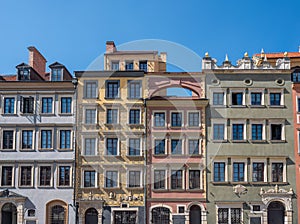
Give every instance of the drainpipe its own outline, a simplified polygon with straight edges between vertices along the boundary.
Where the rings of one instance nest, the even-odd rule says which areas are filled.
[[[147,222],[147,202],[146,198],[147,192],[147,173],[147,156],[148,152],[147,135],[147,124],[148,126],[147,117],[147,111],[146,100],[148,100],[144,98],[144,113],[145,131],[145,142],[144,159],[145,168],[144,183],[144,216],[144,224],[148,223]]]

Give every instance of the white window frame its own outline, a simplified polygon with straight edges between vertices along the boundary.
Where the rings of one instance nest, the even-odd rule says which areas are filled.
[[[262,182],[267,182],[268,180],[267,174],[268,170],[267,165],[267,160],[265,159],[251,159],[250,175],[249,180],[250,182],[255,183],[262,183],[259,181],[253,181],[253,163],[264,163],[264,181]]]
[[[231,129],[230,133],[231,131],[230,135],[231,133],[230,137],[231,141],[236,142],[242,141],[246,141],[247,139],[247,120],[245,119],[241,119],[235,120],[237,119],[233,119],[231,120],[230,121],[230,129]],[[233,125],[235,124],[242,124],[243,126],[243,139],[241,140],[234,140],[233,137]]]
[[[217,203],[216,206],[216,223],[218,223],[218,209],[221,208],[228,208],[228,224],[231,224],[231,218],[230,213],[231,215],[231,209],[237,208],[241,209],[241,217],[242,223],[244,219],[243,214],[243,205],[240,203],[235,203],[225,204],[221,204]]]
[[[31,128],[21,128],[23,129],[19,129],[19,150],[22,151],[31,151],[35,149],[36,137],[36,133],[35,129]],[[22,132],[24,131],[32,131],[32,148],[28,148],[22,149]]]
[[[121,147],[121,142],[119,141],[121,141],[119,137],[115,136],[106,136],[104,139],[105,151],[104,155],[107,156],[111,157],[116,156],[120,156],[121,154],[121,150],[120,145]],[[112,138],[116,138],[117,140],[117,155],[108,155],[107,146],[107,139],[111,139]]]
[[[84,124],[85,125],[87,126],[92,125],[96,125],[98,121],[98,111],[96,107],[84,107],[83,111],[84,110],[83,118]],[[95,119],[94,123],[86,123],[86,111],[88,110],[95,110]]]
[[[7,128],[5,128],[1,130],[1,150],[4,151],[16,151],[16,137],[17,137],[16,135],[17,133],[15,129]],[[13,131],[13,148],[11,149],[4,149],[3,146],[4,145],[3,142],[3,132],[6,131]]]
[[[39,139],[38,139],[39,141],[38,146],[39,150],[53,150],[57,147],[54,144],[55,132],[54,128],[50,128],[46,127],[45,128],[41,127],[38,132]],[[42,131],[46,130],[45,131],[51,130],[52,132],[52,140],[51,138],[52,142],[52,147],[50,148],[42,148]]]
[[[52,78],[53,70],[60,70],[61,72],[61,79],[59,80],[55,80],[58,81],[63,81],[64,71],[64,69],[62,68],[52,68],[50,71],[50,78],[51,80],[49,81],[53,81]]]
[[[182,149],[183,149],[182,152],[183,150],[183,155],[187,155],[194,156],[202,155],[202,142],[203,140],[201,136],[200,135],[198,136],[189,135],[189,136],[186,137],[188,138],[182,139],[183,144]],[[198,140],[198,144],[199,144],[198,146],[199,154],[190,154],[189,151],[189,141],[192,140]]]
[[[153,170],[152,173],[152,178],[151,176],[152,182],[150,183],[153,183],[152,186],[152,190],[157,191],[163,190],[167,190],[169,188],[167,187],[171,187],[168,184],[168,168],[166,167],[155,167],[151,170]],[[165,188],[163,189],[155,189],[154,186],[155,182],[154,182],[155,180],[155,171],[165,171]]]
[[[37,98],[35,94],[33,93],[29,95],[19,95],[18,99],[19,98],[18,108],[20,112],[20,115],[30,115],[28,114],[32,115],[36,114],[37,102],[36,103],[37,99]],[[21,107],[22,103],[24,106],[24,102],[21,101],[25,98],[29,98],[32,97],[33,99],[33,112],[31,113],[26,113],[22,112]]]
[[[269,132],[269,141],[272,142],[284,141],[286,140],[285,131],[285,119],[270,119],[268,120]],[[280,124],[282,128],[281,131],[281,140],[273,140],[271,139],[272,135],[271,123],[272,124]]]
[[[202,190],[204,189],[203,182],[203,170],[202,168],[198,166],[194,166],[191,164],[190,163],[187,171],[187,181],[186,181],[187,183],[186,188],[187,186],[187,190],[192,191]],[[189,175],[191,170],[195,170],[200,171],[200,188],[198,189],[190,189],[189,186],[190,188],[189,183]]]
[[[273,88],[267,90],[268,94],[268,103],[269,107],[281,107],[285,105],[284,94],[284,88],[280,88],[279,90],[278,88],[272,89]],[[280,105],[271,105],[270,100],[270,94],[273,93],[279,93],[281,94]]]
[[[90,135],[92,136],[87,135],[83,135],[82,137],[82,141],[81,145],[82,145],[81,155],[86,157],[86,156],[88,157],[93,156],[97,156],[98,154],[98,139],[96,135]],[[85,143],[86,139],[95,139],[95,154],[93,155],[86,155],[85,152]]]
[[[112,207],[111,210],[111,223],[114,223],[115,219],[114,221],[114,215],[116,211],[121,211],[119,212],[126,211],[135,211],[136,213],[136,223],[139,223],[139,219],[138,208],[128,208],[130,207],[126,208],[122,208]]]
[[[119,168],[121,167],[114,167],[108,166],[110,167],[104,167],[103,172],[103,176],[104,180],[103,183],[104,188],[109,189],[113,189],[120,188],[121,178],[121,173]],[[106,180],[107,172],[117,172],[117,186],[115,187],[107,187],[106,184]]]
[[[139,136],[128,136],[127,141],[126,139],[127,147],[127,151],[126,155],[129,156],[133,156],[131,157],[138,156],[142,156],[143,142],[143,138]],[[139,139],[140,141],[140,154],[138,155],[129,155],[130,143],[130,139]]]
[[[186,216],[187,212],[186,205],[184,204],[177,204],[177,210],[176,208],[177,213],[174,214],[178,215],[182,215],[185,214]],[[179,207],[184,207],[184,212],[183,213],[179,213]]]
[[[111,60],[110,65],[112,67],[110,67],[112,71],[116,71],[120,70],[120,61],[118,60]],[[113,64],[118,64],[118,70],[113,69]]]
[[[167,125],[167,112],[164,110],[153,110],[152,113],[152,127],[155,128],[165,128]],[[164,124],[165,122],[164,126],[158,127],[160,126],[155,126],[155,113],[164,113],[165,117]]]
[[[186,122],[184,118],[185,118],[185,114],[183,110],[170,110],[169,113],[169,120],[168,125],[169,123],[168,127],[173,128],[181,128],[185,126],[185,122]],[[181,126],[172,126],[172,113],[181,113],[181,120],[182,118],[181,122]]]
[[[74,112],[73,106],[74,104],[74,100],[73,95],[59,95],[58,102],[59,106],[58,104],[58,114],[61,116],[72,115]],[[61,105],[62,101],[62,98],[71,98],[71,112],[69,113],[62,113],[61,110],[62,109]]]
[[[166,139],[162,136],[155,136],[154,138],[153,136],[152,145],[152,155],[155,156],[167,155],[169,153],[168,150],[169,146],[168,148],[168,142],[170,142],[170,141],[169,137],[168,139]],[[164,140],[165,142],[165,153],[163,154],[155,154],[155,141],[158,140]]]
[[[39,111],[40,115],[44,116],[44,115],[48,116],[46,115],[54,115],[56,110],[56,104],[55,106],[56,101],[54,96],[52,95],[40,95],[39,98],[40,99],[39,102],[41,106],[40,107]],[[43,98],[52,98],[52,112],[48,113],[44,113],[42,112],[43,104]]]
[[[11,188],[15,187],[15,164],[9,164],[3,163],[5,164],[1,164],[0,167],[0,187],[3,188]],[[2,185],[2,171],[3,167],[12,167],[12,185]]]
[[[269,181],[271,183],[275,183],[272,180],[273,176],[272,178],[272,164],[275,163],[283,163],[283,181],[278,183],[283,183],[287,182],[287,169],[286,160],[285,158],[279,159],[281,158],[270,158],[270,162],[269,160],[270,166],[270,170],[269,174],[270,172]]]
[[[261,107],[266,105],[265,102],[265,89],[263,88],[249,88],[248,91],[248,100],[249,104],[247,104],[251,107]],[[261,93],[261,104],[259,105],[252,105],[251,100],[251,94],[254,93]]]
[[[251,119],[249,123],[250,127],[249,135],[249,139],[252,141],[266,141],[266,120],[256,119]],[[261,124],[262,126],[262,140],[253,140],[252,137],[252,125],[255,124]]]
[[[3,105],[2,108],[2,115],[7,116],[16,115],[17,113],[18,100],[16,96],[14,95],[4,95],[2,98]],[[6,114],[5,111],[5,98],[14,98],[14,112],[11,114]]]
[[[212,161],[211,166],[212,164],[211,171],[212,169],[211,181],[214,183],[221,183],[228,182],[228,160],[226,159],[216,159]],[[224,181],[220,181],[216,182],[214,180],[214,163],[225,163],[225,171],[224,175],[225,179]]]
[[[58,128],[57,131],[57,147],[56,147],[58,150],[67,151],[73,150],[73,137],[74,135],[72,127],[66,127],[64,128]],[[60,142],[61,138],[60,131],[70,131],[70,148],[60,148]]]
[[[169,209],[170,213],[169,216],[169,220],[172,222],[171,220],[173,220],[173,215],[176,213],[173,213],[173,211],[172,207],[165,204],[166,203],[160,203],[162,204],[157,204],[150,207],[149,212],[149,222],[147,223],[151,223],[152,217],[152,211],[154,208],[161,207]]]
[[[228,136],[227,134],[228,130],[227,123],[228,123],[227,119],[213,119],[212,121],[211,119],[212,127],[211,125],[212,132],[211,130],[211,135],[210,137],[213,142],[224,142],[228,141]],[[214,140],[214,124],[223,124],[224,126],[224,140]]]
[[[44,164],[38,164],[37,167],[38,170],[37,175],[37,186],[40,188],[50,188],[54,186],[54,169],[52,164],[46,163]],[[45,186],[41,185],[40,184],[40,179],[41,167],[51,167],[51,174],[50,185]]]
[[[243,159],[233,158],[231,160],[231,165],[232,163],[231,168],[232,168],[231,170],[232,180],[230,180],[234,183],[238,183],[242,182],[243,183],[248,182],[249,178],[247,174],[248,174],[248,166],[247,159]],[[234,181],[234,169],[233,164],[235,163],[244,163],[244,181]]]
[[[201,114],[200,110],[189,110],[191,111],[187,111],[187,116],[186,127],[192,128],[201,127],[202,123],[201,125]],[[190,126],[189,123],[189,117],[190,113],[198,113],[199,117],[199,124],[196,126]]]
[[[143,187],[143,172],[142,168],[138,169],[137,167],[131,167],[127,169],[127,175],[126,173],[127,181],[126,187],[130,189],[141,188]],[[139,187],[129,187],[129,182],[130,184],[129,179],[131,170],[132,171],[136,171],[140,172],[140,180]]]
[[[73,165],[71,164],[64,163],[62,164],[58,164],[57,167],[57,177],[56,186],[59,188],[68,188],[73,187],[72,178],[73,180]],[[66,185],[63,186],[59,185],[60,171],[60,167],[64,167],[66,166],[70,167],[70,179],[69,177],[70,181],[69,179],[70,184],[68,186]]]
[[[185,154],[185,147],[186,143],[185,139],[179,136],[171,136],[169,139],[169,144],[167,148],[169,148],[168,152],[169,150],[169,155],[176,156],[180,156]],[[179,154],[172,154],[172,140],[177,140],[181,141],[181,153]]]
[[[89,189],[98,188],[98,174],[97,170],[93,169],[90,167],[82,167],[81,172],[81,178],[82,176],[81,180],[82,178],[81,183],[81,188],[85,189]],[[94,171],[95,173],[95,186],[93,187],[84,187],[84,175],[85,171]]]
[[[230,92],[230,107],[245,107],[246,105],[246,88],[233,88],[229,90]],[[232,94],[234,93],[242,93],[243,95],[242,104],[240,105],[233,105],[232,102]]]
[[[139,107],[134,108],[136,107],[134,107],[132,107],[128,109],[128,120],[127,124],[132,125],[141,125],[142,123],[142,109]],[[139,123],[135,124],[130,124],[130,111],[132,110],[139,110]]]
[[[19,174],[18,181],[18,187],[21,188],[30,188],[35,186],[34,179],[35,181],[35,169],[36,167],[32,164],[27,164],[23,163],[25,164],[19,164],[18,168],[19,170],[18,169]],[[27,166],[31,167],[31,185],[22,186],[21,183],[21,178],[22,180],[21,173],[21,169],[22,167],[26,167]],[[39,179],[38,177],[37,179]]]
[[[171,191],[182,190],[186,190],[185,181],[186,183],[186,172],[184,168],[175,166],[171,166],[170,168],[169,166],[170,177],[168,178],[169,180],[169,188]],[[182,188],[180,188],[172,189],[172,171],[182,171]]]
[[[210,105],[213,107],[225,107],[227,104],[227,89],[225,88],[211,88],[211,94]],[[221,105],[214,105],[213,102],[214,99],[213,98],[214,93],[223,93],[223,104]]]

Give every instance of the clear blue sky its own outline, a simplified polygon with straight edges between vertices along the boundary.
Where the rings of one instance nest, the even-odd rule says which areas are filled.
[[[28,0],[24,1],[16,0],[0,0],[0,74],[15,73],[15,66],[23,61],[27,63],[28,57],[27,47],[31,45],[36,46],[48,60],[48,64],[58,61],[66,65],[70,71],[86,69],[91,62],[105,51],[105,42],[112,39],[118,44],[144,39],[158,39],[175,42],[193,50],[202,57],[206,51],[220,62],[224,59],[226,52],[233,62],[242,57],[246,50],[250,55],[263,49],[267,52],[290,51],[297,51],[300,44],[300,0],[283,1],[275,0],[270,1],[254,0],[248,1],[238,0],[188,0],[184,1],[174,0],[153,0],[149,1],[137,0],[90,0],[84,1],[72,0]]]

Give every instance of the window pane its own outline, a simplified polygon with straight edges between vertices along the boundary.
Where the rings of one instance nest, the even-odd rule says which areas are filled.
[[[195,126],[193,127],[199,126],[199,113],[197,112],[191,112],[193,113],[189,113],[189,126]]]
[[[261,124],[252,124],[252,140],[262,140],[263,125]]]
[[[262,95],[261,93],[251,93],[251,105],[261,105],[261,101]]]
[[[193,140],[190,140],[188,141],[189,145],[189,154],[192,155],[199,155],[199,140],[197,139]]]
[[[131,138],[133,139],[129,139],[129,155],[132,156],[139,156],[140,154],[140,139],[135,139]]]
[[[232,105],[242,105],[243,103],[243,93],[232,93]]]
[[[165,171],[163,170],[155,170],[154,173],[154,189],[165,189]]]
[[[224,182],[225,180],[225,163],[223,162],[215,162],[214,165],[214,182]]]
[[[62,97],[61,100],[61,113],[71,113],[71,109],[72,99],[71,97]]]
[[[154,113],[154,126],[157,127],[164,127],[165,125],[165,113],[161,112],[157,113]]]
[[[109,98],[119,98],[119,81],[107,81],[106,84],[106,97]]]
[[[96,122],[96,110],[94,109],[86,109],[86,114],[84,115],[86,115],[85,119],[85,123],[88,124],[95,124]]]
[[[85,90],[85,98],[97,98],[98,86],[98,82],[96,81],[85,81],[84,92]]]
[[[107,146],[106,144],[107,150],[107,155],[116,155],[114,156],[118,155],[118,139],[116,138],[108,138],[107,141]]]
[[[235,140],[243,140],[244,138],[244,125],[242,124],[233,124],[232,127],[232,133],[233,131],[232,136],[233,134],[232,139]]]
[[[60,149],[70,149],[71,147],[71,131],[69,130],[61,130],[60,133]]]
[[[172,139],[171,142],[171,153],[174,154],[182,154],[182,140],[174,139]]]
[[[117,187],[118,185],[118,171],[107,171],[106,174],[106,187],[109,188]]]
[[[140,124],[140,110],[138,109],[131,109],[129,115],[129,124]]]
[[[84,171],[84,187],[95,187],[95,182],[96,172],[94,171]]]
[[[41,148],[45,149],[49,149],[52,148],[52,130],[42,130],[41,133]]]
[[[41,166],[40,169],[40,177],[39,182],[40,180],[39,185],[42,186],[50,186],[51,184],[51,167],[49,166]]]
[[[12,186],[13,180],[12,181],[13,173],[13,167],[7,166],[2,166],[1,182],[1,186]]]
[[[129,174],[129,185],[127,186],[132,187],[138,187],[142,186],[140,184],[140,179],[141,175],[140,171],[130,171]]]
[[[30,166],[22,166],[21,169],[21,175],[20,186],[31,186],[32,172],[32,167]]]
[[[224,140],[224,133],[225,125],[223,124],[213,124],[213,139],[216,140]]]
[[[33,147],[33,131],[31,130],[23,130],[22,133],[22,149],[32,149]]]
[[[190,170],[189,173],[189,189],[200,189],[200,170]]]
[[[213,93],[213,105],[224,105],[224,94],[223,92],[221,93]]]
[[[177,170],[179,171],[172,171],[171,178],[171,189],[182,189],[182,170]]]
[[[281,98],[281,93],[270,93],[270,105],[282,105],[280,104]]]
[[[13,137],[14,133],[14,131],[3,131],[3,145],[2,143],[3,149],[13,149],[14,137],[13,139],[14,135]]]
[[[53,101],[52,97],[43,97],[42,100],[42,113],[50,113],[54,112],[52,110],[52,101]]]
[[[236,182],[244,181],[244,163],[233,163],[233,181]]]
[[[182,125],[182,114],[177,112],[175,112],[171,114],[171,120],[172,118],[171,122],[171,126],[176,127],[181,127]]]
[[[161,154],[165,154],[165,140],[155,140],[155,148],[154,152],[155,150],[155,155]]]
[[[271,124],[271,140],[282,140],[282,125],[280,124]]]
[[[283,182],[283,163],[272,163],[272,181],[275,182]]]
[[[95,155],[96,153],[96,139],[94,138],[86,138],[85,140],[85,144],[84,155]]]
[[[263,182],[264,180],[264,163],[253,163],[252,168],[253,168],[252,173],[252,181],[255,182]]]
[[[141,82],[139,81],[128,81],[128,95],[130,99],[136,99],[141,98]]]
[[[60,166],[59,169],[59,186],[70,186],[70,166]]]
[[[14,114],[14,108],[15,98],[5,98],[4,101],[4,114]]]

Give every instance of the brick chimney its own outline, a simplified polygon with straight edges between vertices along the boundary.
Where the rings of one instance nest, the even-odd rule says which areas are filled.
[[[106,53],[112,53],[116,51],[117,51],[114,41],[107,41],[106,44]]]
[[[29,53],[29,65],[40,75],[44,78],[45,78],[46,70],[46,62],[47,62],[43,55],[33,46],[29,46],[31,47],[28,47]]]

